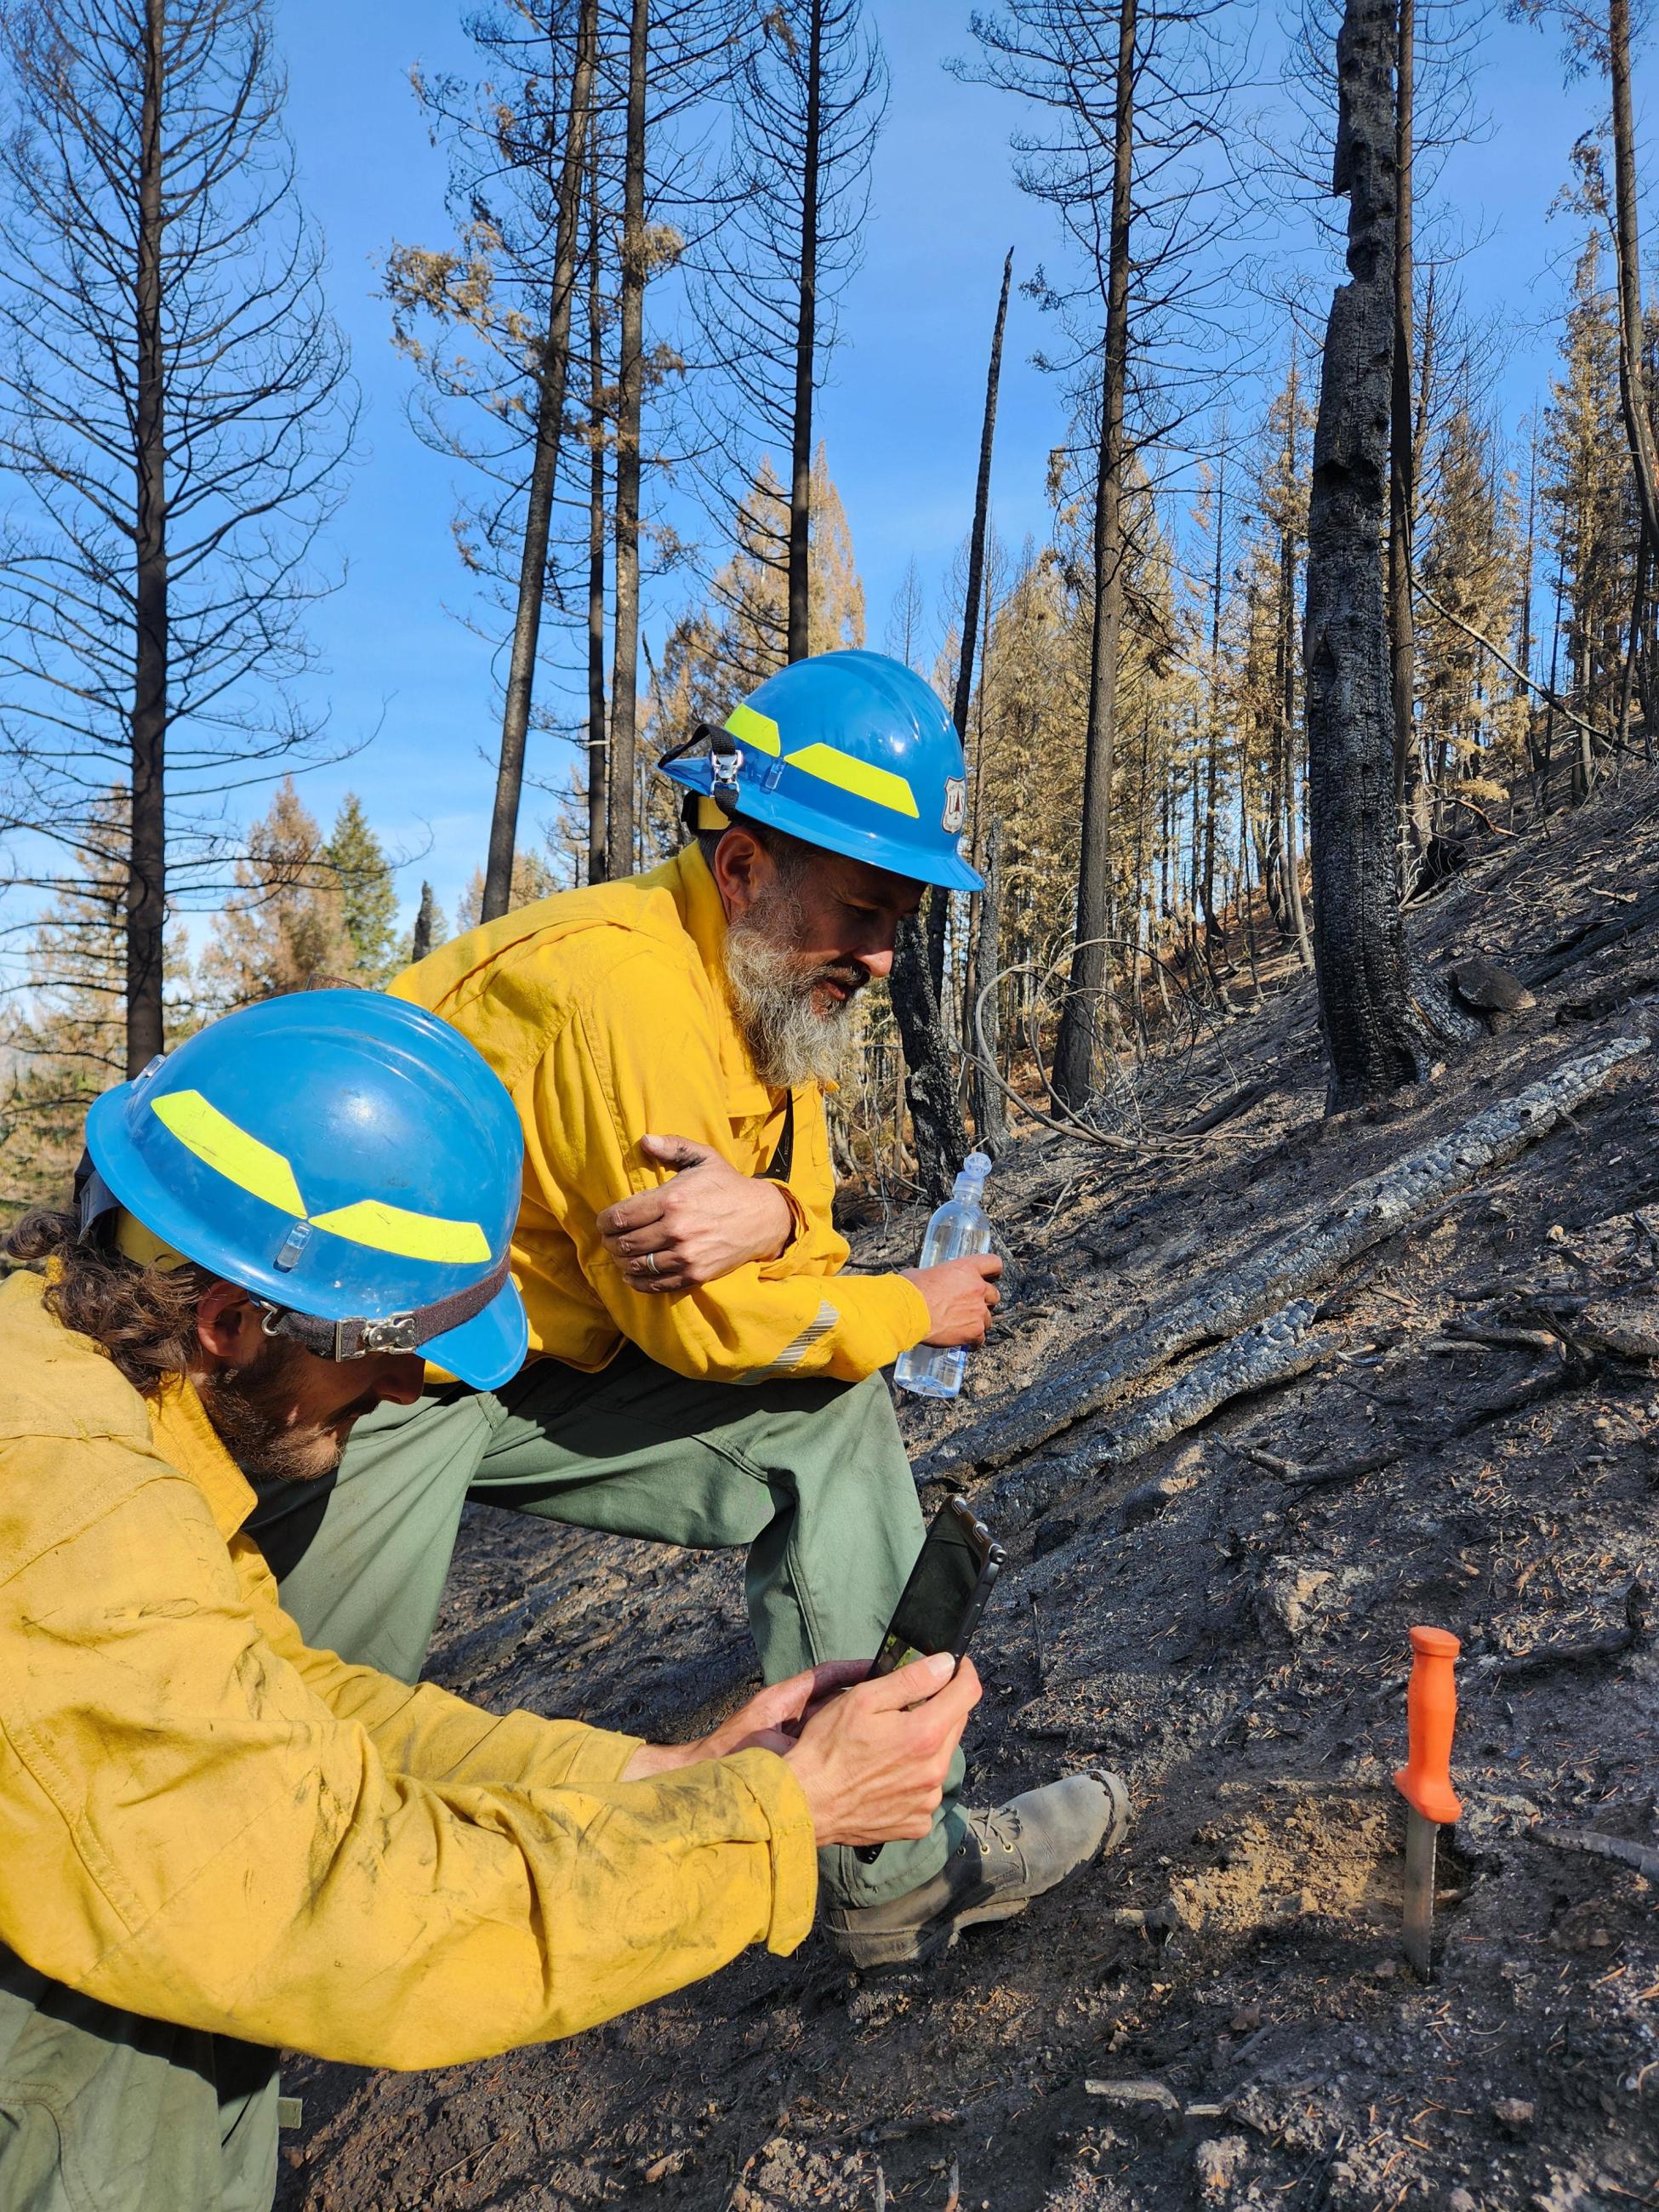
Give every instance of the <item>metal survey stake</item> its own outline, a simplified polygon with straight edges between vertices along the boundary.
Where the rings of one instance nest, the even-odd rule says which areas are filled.
[[[1448,1631],[1419,1626],[1409,1631],[1414,1660],[1407,1690],[1408,1756],[1407,1765],[1395,1774],[1394,1782],[1408,1805],[1402,1939],[1407,1960],[1421,1980],[1430,1980],[1437,1835],[1440,1825],[1457,1820],[1462,1808],[1449,1779],[1449,1757],[1455,1719],[1455,1661],[1461,1648],[1459,1639]]]

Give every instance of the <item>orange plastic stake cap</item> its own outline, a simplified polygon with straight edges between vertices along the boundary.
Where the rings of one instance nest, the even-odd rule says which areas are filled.
[[[1410,1631],[1413,1662],[1407,1691],[1408,1755],[1407,1765],[1395,1773],[1394,1783],[1411,1807],[1428,1820],[1439,1824],[1456,1821],[1463,1807],[1452,1788],[1449,1771],[1456,1706],[1454,1662],[1461,1649],[1459,1638],[1446,1630],[1419,1626]]]

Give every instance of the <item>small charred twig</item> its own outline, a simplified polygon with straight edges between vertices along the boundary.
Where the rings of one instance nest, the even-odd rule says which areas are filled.
[[[1559,1352],[1563,1340],[1558,1331],[1503,1326],[1455,1317],[1447,1323],[1448,1334],[1479,1345],[1524,1348],[1547,1354]]]
[[[1647,1642],[1649,1589],[1639,1575],[1632,1580],[1624,1596],[1624,1626],[1581,1642],[1540,1646],[1523,1653],[1492,1658],[1484,1662],[1492,1675],[1503,1681],[1527,1679],[1559,1669],[1597,1664],[1619,1657]]]
[[[1294,1488],[1300,1491],[1332,1488],[1354,1482],[1394,1464],[1404,1457],[1408,1448],[1403,1440],[1397,1441],[1347,1462],[1298,1468],[1287,1479]]]
[[[1659,1850],[1635,1841],[1589,1830],[1571,1830],[1538,1826],[1527,1832],[1530,1839],[1558,1849],[1585,1853],[1628,1864],[1650,1879],[1659,1879]]]
[[[953,2155],[951,2165],[947,2186],[948,2193],[942,2212],[957,2212],[960,2203],[959,2160]]]
[[[1275,1087],[1275,1079],[1268,1079],[1248,1085],[1232,1093],[1187,1125],[1179,1133],[1190,1138],[1206,1133],[1248,1110],[1268,1096]]]

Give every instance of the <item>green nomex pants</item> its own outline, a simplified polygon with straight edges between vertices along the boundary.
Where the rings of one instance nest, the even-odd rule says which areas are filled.
[[[276,2182],[278,2058],[276,2051],[120,2011],[50,1980],[0,1946],[0,2205],[5,2212],[270,2212]]]
[[[591,1528],[696,1548],[747,1547],[746,1597],[763,1676],[774,1681],[825,1660],[873,1656],[924,1534],[915,1486],[884,1382],[769,1381],[751,1385],[688,1381],[628,1346],[599,1375],[582,1375],[551,1359],[535,1360],[497,1394],[449,1386],[405,1407],[384,1406],[358,1424],[336,1478],[265,1486],[250,1526],[278,1578],[283,1602],[310,1644],[412,1681],[418,1676],[438,1613],[463,1504],[468,1498]],[[845,1848],[820,1853],[820,1876],[830,1894],[854,1905],[899,1897],[937,1873],[960,1834],[958,1755],[934,1829],[925,1839],[891,1843],[867,1866]]]

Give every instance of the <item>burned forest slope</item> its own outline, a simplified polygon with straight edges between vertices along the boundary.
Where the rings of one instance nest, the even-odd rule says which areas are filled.
[[[581,2039],[438,2075],[394,2077],[295,2061],[286,2071],[304,2119],[283,2136],[284,2212],[639,2205],[696,2212],[819,2205],[1160,2212],[1187,2205],[1561,2212],[1659,2203],[1659,777],[1642,771],[1544,832],[1493,841],[1412,923],[1425,962],[1499,961],[1534,1000],[1389,1109],[1327,1121],[1312,983],[1281,957],[1251,1010],[1212,1027],[1161,1080],[1142,1158],[1044,1132],[1012,1144],[991,1185],[1012,1293],[959,1403],[902,1413],[927,1502],[966,1487],[1012,1553],[977,1650],[988,1691],[970,1731],[976,1796],[999,1798],[1073,1767],[1109,1763],[1130,1780],[1138,1820],[1125,1849],[926,1972],[849,1977],[815,1935],[792,1960],[761,1957]],[[469,1510],[431,1673],[489,1705],[526,1705],[668,1736],[696,1733],[752,1676],[738,1559],[669,1552]],[[1462,1638],[1455,1778],[1466,1809],[1442,1851],[1436,1980],[1412,1978],[1399,1949],[1404,1813],[1389,1778],[1404,1755],[1408,1629],[1422,1621]],[[908,1260],[920,1218],[861,1227],[860,1264]]]

